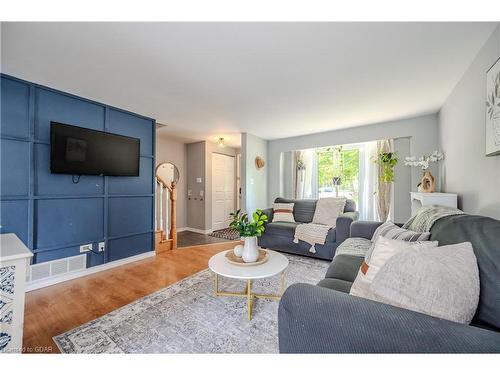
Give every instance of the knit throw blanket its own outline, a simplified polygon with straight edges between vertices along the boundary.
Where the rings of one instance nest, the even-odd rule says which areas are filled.
[[[403,229],[408,229],[417,232],[429,232],[434,223],[438,220],[442,218],[448,216],[465,214],[460,210],[448,207],[437,205],[431,205],[429,206],[424,206],[412,217],[403,225]]]
[[[309,223],[299,224],[296,228],[293,242],[297,243],[301,240],[306,242],[311,245],[309,252],[316,253],[315,244],[325,244],[326,239],[328,232],[331,228],[331,226],[321,224]]]

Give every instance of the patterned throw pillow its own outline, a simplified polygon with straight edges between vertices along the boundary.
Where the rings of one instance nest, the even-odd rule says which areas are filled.
[[[295,221],[293,214],[294,203],[274,203],[273,206],[273,218],[272,222],[290,222],[294,223]]]
[[[350,294],[360,297],[374,299],[371,293],[370,287],[379,270],[383,267],[386,262],[398,253],[413,250],[419,250],[437,248],[439,242],[435,241],[425,241],[411,242],[400,240],[394,240],[383,237],[379,237],[375,243],[375,246],[370,261],[365,260],[362,264],[356,278],[351,287]]]
[[[424,241],[428,241],[430,237],[430,232],[421,233],[402,228],[390,221],[387,222],[379,226],[375,231],[372,237],[372,244],[365,256],[365,261],[369,262],[377,240],[381,236],[390,239],[395,239],[410,242]]]

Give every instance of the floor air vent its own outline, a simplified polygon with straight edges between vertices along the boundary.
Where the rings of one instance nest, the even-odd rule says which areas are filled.
[[[34,283],[38,281],[62,275],[69,273],[86,269],[86,254],[82,254],[76,256],[37,264],[31,265],[27,276],[27,282]]]

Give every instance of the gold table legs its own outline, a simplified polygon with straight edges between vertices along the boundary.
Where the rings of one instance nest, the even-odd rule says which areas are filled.
[[[218,296],[243,297],[247,298],[247,316],[250,321],[252,317],[253,298],[280,300],[285,288],[285,276],[283,271],[280,276],[280,290],[279,294],[256,294],[252,292],[252,280],[246,280],[246,289],[242,292],[235,292],[223,291],[219,290],[219,275],[215,273],[214,285],[215,295]]]

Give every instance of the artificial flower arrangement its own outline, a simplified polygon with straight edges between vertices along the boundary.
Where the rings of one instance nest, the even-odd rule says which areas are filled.
[[[427,170],[431,163],[436,163],[439,161],[444,159],[444,155],[440,152],[436,150],[431,154],[422,156],[418,158],[414,156],[406,157],[404,164],[407,166],[420,167],[424,173],[422,178],[420,182],[417,186],[419,192],[431,193],[435,192],[436,185],[434,176]]]
[[[430,165],[430,163],[437,162],[444,159],[444,155],[440,152],[436,150],[431,154],[429,155],[425,155],[418,158],[415,156],[406,157],[405,160],[404,164],[407,166],[419,167],[424,171],[428,169]]]

